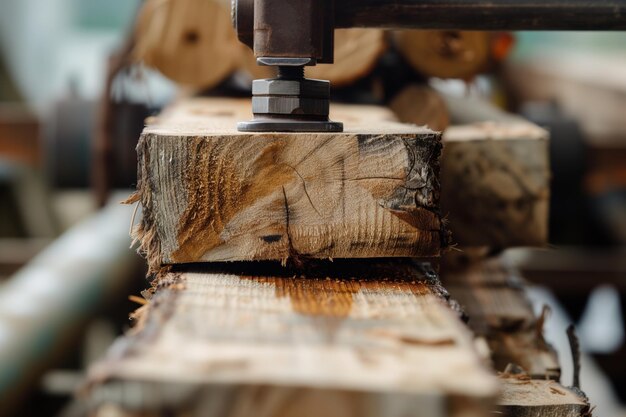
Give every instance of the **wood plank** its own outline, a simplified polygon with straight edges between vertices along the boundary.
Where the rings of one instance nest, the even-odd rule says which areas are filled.
[[[419,416],[482,415],[497,393],[495,379],[484,366],[474,347],[471,335],[446,301],[446,294],[431,267],[406,260],[344,260],[309,264],[305,273],[280,267],[277,263],[233,263],[202,266],[203,271],[167,274],[161,281],[148,306],[143,308],[137,328],[113,347],[108,357],[90,370],[92,399],[123,408],[132,407],[133,399],[114,388],[116,383],[134,384],[134,392],[156,392],[164,395],[135,396],[147,400],[135,410],[145,411],[169,398],[168,409],[176,415],[182,400],[174,397],[172,385],[190,394],[181,396],[187,405],[206,397],[216,400],[204,403],[203,413],[192,409],[198,415],[237,416],[241,415],[288,416],[328,415],[333,416]],[[243,413],[253,406],[264,412]],[[320,407],[329,412],[319,414]]]
[[[441,167],[442,189],[441,201],[443,214],[448,216],[454,242],[464,246],[489,246],[495,248],[504,248],[514,246],[539,246],[547,244],[550,183],[548,133],[534,124],[512,116],[476,100],[453,100],[448,97],[447,102],[453,122],[462,122],[468,124],[451,126],[444,133],[444,150]]]
[[[573,388],[566,388],[554,381],[548,380],[531,379],[525,375],[516,375],[506,374],[499,377],[501,392],[498,402],[499,406],[499,412],[510,417],[585,417],[591,415],[589,402],[581,391]]]
[[[138,146],[139,168],[138,193],[134,200],[140,200],[143,208],[143,220],[136,234],[152,268],[156,269],[162,264],[243,260],[284,260],[301,256],[319,258],[349,258],[424,256],[438,256],[447,243],[447,236],[438,211],[440,135],[427,129],[395,123],[391,111],[371,106],[336,106],[332,117],[345,122],[345,133],[242,133],[235,130],[236,121],[250,118],[250,100],[207,99],[190,99],[177,104],[145,129]]]
[[[543,338],[541,321],[535,315],[531,305],[525,294],[518,272],[504,264],[501,258],[492,258],[476,262],[464,268],[452,268],[445,264],[442,268],[442,280],[453,298],[458,302],[469,318],[468,324],[477,336],[485,338],[491,351],[493,365],[496,370],[503,372],[510,363],[520,367],[533,378],[558,380],[560,376],[560,368],[556,352]]]

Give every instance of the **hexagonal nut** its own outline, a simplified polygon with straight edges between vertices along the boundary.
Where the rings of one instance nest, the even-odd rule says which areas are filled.
[[[329,112],[329,100],[315,98],[284,96],[253,96],[252,101],[252,110],[255,115],[260,114],[304,115],[321,116],[328,116]]]
[[[330,94],[330,85],[329,81],[308,79],[298,80],[276,79],[259,79],[253,81],[252,90],[253,96],[299,96],[311,98],[328,98]]]

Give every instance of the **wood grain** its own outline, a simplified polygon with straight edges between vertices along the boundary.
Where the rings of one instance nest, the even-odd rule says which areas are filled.
[[[213,87],[231,75],[240,63],[242,48],[232,27],[228,2],[219,0],[147,0],[142,5],[135,26],[136,45],[133,54],[135,59],[157,69],[167,77],[181,84],[196,87]]]
[[[442,268],[442,280],[452,296],[458,302],[469,318],[468,325],[477,336],[485,338],[490,348],[493,365],[495,370],[503,372],[509,364],[514,364],[522,368],[531,378],[560,380],[560,368],[556,352],[544,339],[542,319],[536,317],[529,301],[526,296],[519,272],[508,266],[499,258],[485,258],[464,267],[450,265],[445,258]]]
[[[418,256],[438,256],[447,243],[447,237],[438,212],[439,188],[438,169],[441,146],[438,134],[427,129],[388,122],[393,116],[388,110],[365,106],[337,106],[332,115],[346,124],[344,133],[240,133],[235,130],[236,121],[248,118],[249,100],[208,100],[196,99],[179,103],[145,129],[138,146],[139,168],[138,196],[143,208],[143,220],[136,235],[154,270],[162,264],[246,260],[283,260],[300,257],[329,258],[352,258]]]
[[[537,126],[521,119],[510,116],[486,104],[473,100],[447,100],[453,121],[461,117],[466,124],[450,126],[444,133],[444,150],[441,168],[443,213],[448,216],[455,243],[465,246],[488,246],[492,248],[504,248],[514,246],[542,246],[548,242],[548,216],[550,189],[550,178],[548,133]]]
[[[189,415],[222,416],[258,415],[269,416],[307,416],[311,415],[350,416],[428,416],[481,415],[496,393],[495,379],[483,366],[467,330],[446,301],[446,294],[430,266],[405,260],[381,261],[346,261],[310,263],[304,271],[281,268],[277,263],[237,263],[206,265],[194,272],[173,273],[163,278],[161,286],[143,312],[140,326],[130,335],[118,341],[108,357],[91,369],[92,398],[123,407],[135,404],[127,395],[115,395],[114,383],[135,384],[132,392],[153,393],[138,396],[147,400],[138,409],[168,409],[174,412],[187,403]]]
[[[522,375],[505,375],[500,376],[501,392],[498,402],[499,406],[499,412],[511,417],[585,417],[591,415],[589,402],[583,393],[573,388],[564,387],[555,381],[532,379]]]

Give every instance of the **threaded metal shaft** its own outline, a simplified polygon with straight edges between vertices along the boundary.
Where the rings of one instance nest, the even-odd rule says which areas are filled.
[[[278,66],[278,79],[289,79],[298,80],[304,78],[304,66]]]

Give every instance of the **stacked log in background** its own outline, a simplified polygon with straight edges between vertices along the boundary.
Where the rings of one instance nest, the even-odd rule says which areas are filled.
[[[430,77],[455,78],[471,81],[479,74],[492,68],[507,54],[511,41],[510,35],[500,33],[445,31],[422,31],[412,30],[395,32],[378,29],[336,29],[334,64],[323,64],[307,68],[307,77],[330,80],[334,89],[344,89],[351,86],[368,90],[377,99],[387,103],[400,91],[405,83],[422,82]],[[230,19],[230,1],[223,0],[146,0],[141,8],[135,27],[134,59],[158,70],[179,84],[205,91],[217,86],[236,73],[244,73],[250,78],[268,78],[274,75],[273,68],[258,66],[251,50],[238,41]],[[411,105],[418,115],[407,114],[406,106],[401,114],[409,117],[402,122],[412,122],[441,130],[447,125],[436,122],[440,115],[433,120],[419,117],[421,105]],[[396,74],[383,74],[376,70],[390,55],[409,71],[398,78]],[[388,78],[395,78],[391,86]]]

